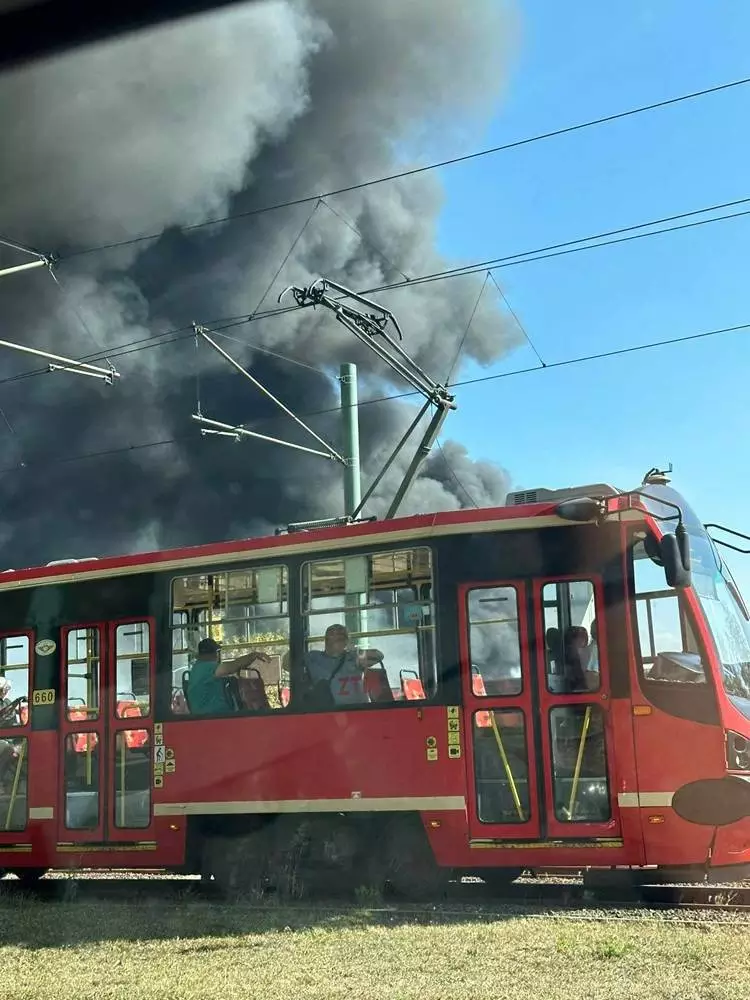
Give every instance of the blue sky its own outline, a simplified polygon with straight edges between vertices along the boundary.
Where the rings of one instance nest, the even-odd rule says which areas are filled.
[[[603,481],[630,487],[653,465],[674,464],[673,482],[702,518],[750,532],[748,449],[750,330],[571,367],[498,380],[462,390],[447,434],[464,442],[475,457],[488,457],[506,466],[516,486],[561,486]],[[452,257],[480,260],[749,196],[748,143],[750,85],[443,170],[446,200],[440,231],[441,249]],[[481,144],[491,146],[750,75],[750,5],[728,0],[631,0],[605,4],[584,0],[562,5],[544,0],[519,0],[521,36],[509,87]],[[494,272],[545,362],[750,322],[750,293],[746,278],[750,233],[750,217]],[[519,349],[488,370],[501,372],[535,364],[530,349]],[[750,555],[728,560],[745,594],[750,597]]]

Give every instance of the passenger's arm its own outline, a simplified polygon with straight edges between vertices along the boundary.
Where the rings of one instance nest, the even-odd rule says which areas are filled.
[[[360,663],[365,666],[371,666],[382,662],[384,658],[384,654],[380,651],[376,649],[365,649],[358,652]]]
[[[230,676],[236,674],[241,670],[252,665],[255,661],[266,662],[270,662],[270,657],[263,653],[258,651],[254,651],[228,661],[223,661],[219,663],[215,672],[215,676],[220,677]]]

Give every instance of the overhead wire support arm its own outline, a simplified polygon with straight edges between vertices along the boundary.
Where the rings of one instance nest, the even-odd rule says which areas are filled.
[[[10,266],[0,269],[0,277],[3,277],[41,267],[48,266],[48,260],[41,258],[36,260],[22,264]]]
[[[395,516],[437,438],[450,410],[456,409],[455,398],[446,385],[436,382],[400,346],[403,334],[396,318],[392,313],[375,302],[329,279],[321,278],[306,287],[290,286],[279,295],[279,300],[290,291],[300,308],[321,306],[330,310],[338,321],[375,354],[398,376],[424,397],[425,403],[386,461],[383,467],[370,485],[360,503],[352,513],[352,518],[357,518],[431,406],[435,409],[404,476],[386,513],[387,519]],[[361,309],[344,300],[350,300],[365,308]],[[389,325],[395,332],[395,338],[388,333]]]
[[[0,347],[43,358],[51,363],[47,366],[49,372],[61,371],[73,374],[82,375],[99,379],[110,385],[121,375],[109,361],[107,369],[102,367],[8,341],[0,340]],[[0,236],[0,244],[12,250],[32,256],[34,259],[21,264],[0,268],[0,278],[37,268],[46,267],[52,273],[54,258],[33,249]]]
[[[251,437],[323,457],[346,466],[346,460],[327,442],[293,412],[215,341],[210,337],[208,329],[198,324],[194,324],[195,335],[201,338],[264,395],[278,407],[309,435],[322,446],[323,450],[315,449],[265,435],[236,426],[209,419],[203,416],[201,412],[193,414],[193,419],[205,426],[201,429],[203,434],[217,433],[223,436],[234,437],[237,441],[242,437]]]
[[[311,448],[245,429],[244,427],[227,424],[207,418],[200,414],[193,414],[191,418],[202,425],[201,433],[205,436],[212,434],[232,438],[238,441],[244,436],[258,439],[333,460],[333,455],[329,452]]]
[[[49,352],[28,347],[14,343],[0,340],[0,348],[6,348],[46,359],[51,362],[49,366],[49,372],[60,371],[97,378],[111,385],[116,378],[120,378],[120,374],[111,364],[108,369],[53,354]]]

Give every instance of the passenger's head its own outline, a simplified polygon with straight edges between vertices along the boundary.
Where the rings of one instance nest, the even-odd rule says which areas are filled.
[[[335,655],[339,655],[345,651],[348,645],[349,638],[347,629],[341,625],[332,625],[326,630],[325,637],[325,651],[330,654]]]
[[[203,660],[219,660],[221,647],[213,638],[207,637],[200,641],[198,647],[198,657]]]
[[[579,649],[585,648],[588,644],[588,633],[586,629],[580,626],[572,626],[567,630],[566,637],[567,644],[572,648]]]
[[[596,619],[593,619],[590,628],[591,640],[595,642],[597,641],[597,626]]]

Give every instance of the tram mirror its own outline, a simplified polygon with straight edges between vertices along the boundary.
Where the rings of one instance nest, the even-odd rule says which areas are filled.
[[[683,561],[683,557],[678,539],[675,534],[669,533],[662,537],[660,545],[660,561],[664,568],[667,584],[672,588],[680,589],[688,587],[691,581],[691,575],[689,565],[686,567]]]
[[[729,825],[750,816],[750,783],[740,778],[729,776],[717,779],[703,779],[686,784],[675,792],[672,802],[672,808],[679,817],[690,823],[717,827]]]
[[[643,539],[643,545],[646,553],[649,559],[659,566],[663,566],[660,543],[654,535],[649,532]]]

